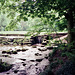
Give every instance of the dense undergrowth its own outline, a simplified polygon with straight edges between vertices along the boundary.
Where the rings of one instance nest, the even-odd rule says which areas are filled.
[[[13,66],[5,62],[0,62],[0,72],[2,72],[10,70],[12,67]]]
[[[49,59],[50,63],[47,68],[46,68],[44,72],[40,73],[40,75],[74,75],[75,73],[75,50],[72,43],[71,45],[70,45],[63,43],[59,44],[58,43],[58,47],[53,48],[53,52],[49,54]],[[69,47],[69,51],[68,49]]]

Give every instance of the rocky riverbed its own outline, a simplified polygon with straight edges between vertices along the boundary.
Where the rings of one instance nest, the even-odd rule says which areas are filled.
[[[12,46],[8,45],[10,46],[6,45],[0,46],[0,60],[1,58],[3,62],[6,62],[10,64],[13,64],[13,66],[9,71],[0,73],[0,75],[39,75],[39,73],[43,71],[49,63],[48,58],[49,53],[53,51],[48,47],[44,47],[44,46],[40,44],[35,44],[37,45],[29,46],[24,45],[22,46],[14,46],[10,45]],[[16,51],[16,53],[12,53],[15,51]]]

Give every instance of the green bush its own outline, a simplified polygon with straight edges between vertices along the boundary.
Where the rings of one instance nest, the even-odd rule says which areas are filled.
[[[59,60],[58,58],[58,63],[61,64],[63,64],[64,63],[62,59]]]
[[[4,62],[1,62],[0,65],[0,72],[2,72],[10,70],[12,67],[13,66]]]
[[[61,56],[64,57],[67,55],[64,53],[62,53]]]
[[[66,56],[70,59],[75,59],[75,54],[74,54],[70,52],[64,52],[66,53],[62,53],[61,56],[64,57]]]
[[[67,61],[57,72],[56,70],[56,75],[75,75],[75,61]]]
[[[55,55],[57,50],[59,49],[55,47],[54,49],[53,47],[53,53],[52,51],[51,57],[53,57]]]
[[[56,62],[52,62],[50,65],[51,70],[52,69],[56,68],[59,64],[57,61]]]
[[[58,49],[64,51],[68,50],[67,49],[67,47],[65,43],[62,43],[58,45]]]

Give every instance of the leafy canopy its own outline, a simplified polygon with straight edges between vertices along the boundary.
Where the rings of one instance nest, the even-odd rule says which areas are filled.
[[[69,10],[73,11],[74,14],[75,12],[74,8],[75,6],[75,0],[61,0],[63,1],[59,0],[0,0],[0,8],[1,12],[6,13],[4,12],[8,12],[8,17],[10,17],[12,19],[10,25],[10,26],[14,27],[15,26],[15,22],[16,23],[22,19],[25,21],[27,21],[29,16],[31,16],[33,18],[36,16],[41,17],[39,18],[46,17],[48,21],[52,21],[53,19],[53,22],[58,19],[59,21],[64,14],[64,17]],[[58,16],[55,15],[58,14]]]

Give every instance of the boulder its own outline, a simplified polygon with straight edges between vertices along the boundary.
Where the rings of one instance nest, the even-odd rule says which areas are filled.
[[[17,51],[12,51],[13,54],[17,54]]]
[[[27,64],[23,63],[23,67],[24,66]]]
[[[41,45],[41,47],[44,47],[44,45]]]
[[[25,61],[27,60],[25,59],[19,59]]]
[[[20,49],[15,50],[18,52],[23,51]]]
[[[35,53],[36,56],[41,56],[43,54]]]
[[[22,51],[27,51],[29,49],[22,49]]]
[[[43,59],[44,58],[40,58],[36,59],[37,62],[41,62]]]
[[[45,41],[42,42],[43,45],[47,45],[47,42]]]
[[[7,52],[6,51],[2,51],[3,54]]]
[[[38,48],[39,51],[47,51],[47,48]]]
[[[49,49],[53,49],[53,47],[52,46],[48,46],[45,48]]]
[[[32,48],[36,48],[36,45],[33,45]]]
[[[18,73],[19,70],[14,70],[14,73]]]

